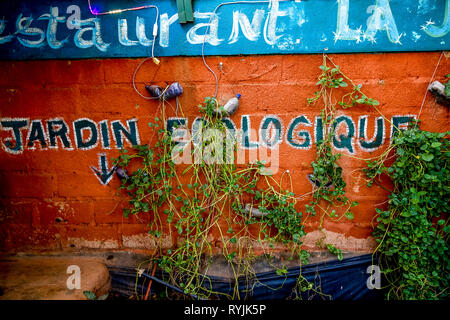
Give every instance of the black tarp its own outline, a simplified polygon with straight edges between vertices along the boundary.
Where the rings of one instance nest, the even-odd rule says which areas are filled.
[[[367,271],[368,267],[377,263],[376,257],[368,254],[345,258],[341,261],[335,260],[321,262],[288,269],[286,274],[278,275],[275,270],[256,274],[254,278],[238,278],[238,284],[239,298],[246,300],[268,300],[291,299],[301,295],[302,299],[311,300],[323,299],[328,300],[372,300],[383,299],[380,290],[374,289],[370,290],[367,285],[367,281],[370,275]],[[136,268],[110,267],[111,282],[113,291],[124,297],[129,297],[136,294],[141,296],[145,295],[150,276],[146,272],[138,278]],[[202,284],[213,291],[227,294],[237,298],[236,291],[236,283],[232,280],[215,276],[209,276],[207,281]],[[151,288],[153,293],[163,290],[174,291],[173,287],[166,283],[167,275],[159,271],[155,273],[154,280]],[[300,273],[309,282],[313,284],[313,290],[300,293],[296,288],[297,280]],[[225,295],[218,295],[214,298],[227,299]]]

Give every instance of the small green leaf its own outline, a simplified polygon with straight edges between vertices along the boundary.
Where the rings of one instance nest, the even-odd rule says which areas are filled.
[[[431,145],[431,147],[436,148],[440,147],[442,144],[443,143],[437,142],[433,142]]]
[[[445,95],[448,97],[450,97],[450,85],[446,85],[444,91]]]
[[[424,153],[426,154],[421,153],[423,154],[420,154],[423,160],[427,161],[428,162],[433,160],[434,159],[434,155],[429,153]]]
[[[94,292],[90,291],[83,291],[83,293],[86,297],[87,299],[91,300],[95,300],[96,298],[96,294]]]
[[[277,275],[281,276],[287,274],[287,270],[285,269],[277,269],[276,272]]]

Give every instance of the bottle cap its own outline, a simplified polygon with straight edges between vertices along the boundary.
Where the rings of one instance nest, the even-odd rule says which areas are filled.
[[[241,94],[238,93],[236,96],[238,99],[241,97]]]

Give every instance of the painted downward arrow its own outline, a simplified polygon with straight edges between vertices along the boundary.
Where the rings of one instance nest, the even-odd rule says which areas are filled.
[[[115,170],[115,166],[111,168],[111,170],[108,169],[108,164],[106,154],[100,154],[99,161],[99,168],[97,168],[93,166],[91,166],[92,171],[94,172],[97,178],[98,178],[102,185],[106,185],[109,183],[113,176],[113,174]]]

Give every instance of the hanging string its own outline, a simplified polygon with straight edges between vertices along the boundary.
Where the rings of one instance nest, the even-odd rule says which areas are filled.
[[[103,12],[99,12],[96,7],[92,8],[90,0],[88,0],[88,3],[89,9],[92,14],[97,16],[100,15],[116,14],[128,11],[135,11],[150,8],[158,8],[154,5],[145,5],[136,7],[121,9],[116,9]]]
[[[141,10],[150,8],[154,8],[156,11],[156,16],[155,21],[153,27],[153,33],[152,31],[153,38],[151,50],[151,57],[146,58],[139,64],[135,70],[133,75],[132,82],[133,88],[137,94],[143,98],[148,100],[159,99],[159,97],[154,97],[144,96],[137,88],[135,82],[136,75],[138,71],[141,67],[147,60],[151,59],[156,63],[154,64],[159,64],[159,60],[155,58],[154,53],[155,44],[158,31],[159,9],[156,5],[147,5],[129,8],[121,9],[117,9],[101,12],[99,12],[96,8],[92,8],[90,0],[88,0],[89,9],[92,14],[96,16],[102,15],[117,14],[124,12]],[[167,90],[167,88],[163,91]]]
[[[216,6],[214,10],[211,14],[205,33],[203,37],[202,46],[202,59],[204,64],[207,69],[211,72],[215,79],[215,91],[214,98],[216,98],[218,93],[218,87],[219,83],[218,78],[216,74],[208,64],[206,61],[204,51],[205,44],[207,35],[209,31],[209,27],[213,18],[216,14],[217,10],[221,7],[226,5],[241,4],[249,4],[268,3],[272,4],[272,0],[259,0],[255,1],[239,1],[225,2],[220,4]],[[280,0],[277,2],[289,2],[294,1],[296,0]]]
[[[428,89],[434,78],[437,70],[440,64],[442,57],[444,54],[444,52],[441,52],[440,56],[433,73],[431,78],[426,89],[426,90],[420,109],[418,115],[417,120],[419,120],[421,115],[424,104],[428,93]]]

